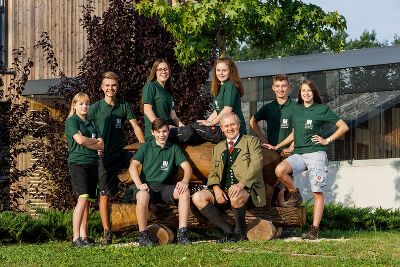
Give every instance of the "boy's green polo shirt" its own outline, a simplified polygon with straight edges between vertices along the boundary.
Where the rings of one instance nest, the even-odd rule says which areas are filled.
[[[310,153],[320,151],[326,151],[326,146],[312,142],[311,138],[313,135],[317,135],[321,136],[322,132],[322,128],[324,124],[329,123],[335,124],[340,119],[327,105],[314,103],[310,106],[306,108],[304,105],[297,105],[294,110],[292,120],[294,131],[294,136],[295,146],[294,153],[299,154]]]
[[[78,144],[72,137],[80,131],[83,136],[91,138],[99,138],[99,132],[94,122],[92,121],[83,121],[78,115],[74,114],[66,120],[65,127],[65,133],[67,138],[68,148],[68,163],[87,164],[94,165],[98,165],[98,155],[97,151],[90,149]]]
[[[143,103],[152,105],[152,109],[156,117],[165,120],[170,124],[173,124],[170,117],[170,112],[174,109],[174,105],[173,98],[170,92],[169,92],[157,81],[151,81],[146,83],[143,89]],[[145,114],[144,118],[145,124],[145,139],[150,141],[153,137],[151,133],[151,128],[152,126],[150,121]]]
[[[241,108],[241,97],[238,90],[230,80],[226,80],[220,88],[218,95],[215,98],[213,102],[213,106],[218,115],[222,111],[225,106],[232,107],[234,113],[239,117],[240,121],[240,134],[244,135],[247,134],[246,126],[243,114]]]
[[[163,148],[156,144],[155,140],[151,140],[146,142],[140,146],[139,150],[134,154],[134,159],[138,161],[142,164],[142,170],[140,175],[142,183],[157,184],[163,184],[172,176],[174,168],[178,166],[187,160],[185,156],[179,146],[168,141]]]
[[[290,97],[281,105],[275,100],[271,101],[272,102],[266,104],[258,111],[254,114],[254,118],[258,121],[265,120],[267,123],[267,138],[270,145],[276,145],[285,139],[292,131],[292,116],[294,107],[297,105]],[[280,149],[281,150],[288,147],[289,145],[285,146]]]
[[[125,137],[124,128],[124,124],[126,120],[136,119],[128,102],[123,101],[116,99],[114,106],[110,105],[103,99],[102,99],[91,105],[89,110],[88,117],[89,120],[94,120],[96,123],[100,131],[100,135],[103,137],[105,145],[104,153],[104,157],[111,157],[114,155],[119,153],[127,144]]]

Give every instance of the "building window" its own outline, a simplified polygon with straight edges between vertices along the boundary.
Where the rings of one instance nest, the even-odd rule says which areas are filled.
[[[1,50],[0,57],[0,69],[6,68],[7,64],[6,59],[7,61],[7,1],[5,0],[0,0],[0,46]]]

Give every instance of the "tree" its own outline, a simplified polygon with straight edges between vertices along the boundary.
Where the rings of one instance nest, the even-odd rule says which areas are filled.
[[[184,64],[189,64],[200,59],[209,57],[210,53],[214,51],[223,56],[228,48],[244,42],[261,50],[270,50],[277,47],[285,48],[300,44],[306,44],[311,41],[321,47],[326,47],[338,52],[344,45],[341,39],[332,38],[335,32],[341,32],[346,28],[346,22],[344,17],[335,12],[326,13],[318,6],[293,0],[283,0],[279,1],[273,0],[264,1],[258,0],[223,0],[181,1],[176,6],[169,6],[167,1],[159,0],[151,1],[145,0],[135,4],[135,8],[142,14],[148,16],[158,17],[164,26],[172,35],[176,42],[175,53],[179,61]]]
[[[376,38],[376,34],[375,30],[371,30],[373,31],[371,32],[364,30],[364,32],[360,35],[359,39],[353,39],[355,40],[350,39],[350,41],[346,42],[344,49],[347,50],[357,49],[366,48],[380,47],[387,46],[387,42],[384,42],[380,43]]]

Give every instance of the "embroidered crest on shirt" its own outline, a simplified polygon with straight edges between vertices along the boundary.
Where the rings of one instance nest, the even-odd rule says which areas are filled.
[[[313,127],[312,120],[306,120],[305,127],[305,129],[313,129]]]
[[[288,120],[289,119],[282,119],[281,126],[281,128],[288,128],[289,127]]]
[[[163,161],[162,163],[161,170],[164,171],[168,171],[168,161]]]
[[[118,118],[116,119],[115,128],[122,128],[122,120]]]
[[[215,101],[215,109],[218,110],[220,109],[218,103],[219,102],[215,100],[214,103]]]

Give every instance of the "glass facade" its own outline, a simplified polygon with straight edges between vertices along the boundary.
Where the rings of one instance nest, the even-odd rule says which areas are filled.
[[[288,74],[292,89],[290,95],[297,100],[297,91],[299,83],[305,79],[310,79],[316,82],[324,102],[328,105],[344,120],[348,123],[350,130],[345,136],[334,142],[328,147],[328,153],[330,160],[338,160],[400,158],[400,63],[387,64],[322,71]],[[247,120],[264,104],[274,99],[274,95],[271,88],[272,82],[272,76],[267,76],[242,79],[245,90],[245,94],[242,100],[243,111]],[[334,125],[326,128],[326,136],[335,130]],[[265,133],[267,125],[263,121],[260,125]]]

